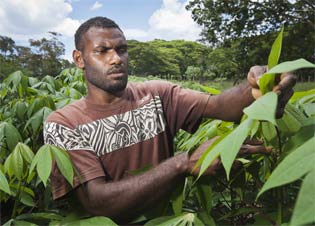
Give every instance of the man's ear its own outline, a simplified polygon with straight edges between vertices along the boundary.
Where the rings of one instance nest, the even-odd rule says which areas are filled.
[[[84,69],[85,65],[84,64],[83,57],[83,53],[81,51],[77,50],[73,50],[73,60],[77,67],[81,69]]]

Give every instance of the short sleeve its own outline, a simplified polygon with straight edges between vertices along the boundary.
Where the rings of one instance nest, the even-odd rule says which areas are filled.
[[[44,140],[45,144],[50,144],[67,150],[70,156],[76,170],[73,183],[73,188],[71,186],[65,179],[60,172],[55,162],[54,161],[51,176],[53,199],[59,198],[63,196],[76,187],[83,183],[88,181],[105,175],[103,168],[98,156],[93,152],[93,149],[85,139],[80,134],[76,129],[72,129],[65,126],[61,124],[54,122],[44,122]]]
[[[181,129],[185,130],[191,133],[195,132],[199,126],[202,120],[204,111],[207,104],[209,98],[209,94],[204,93],[188,89],[185,89],[177,85],[170,83],[166,82],[162,85],[164,90],[162,96],[163,107],[170,130],[172,135],[175,135],[178,130]]]

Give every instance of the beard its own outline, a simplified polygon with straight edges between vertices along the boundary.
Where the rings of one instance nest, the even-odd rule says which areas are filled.
[[[85,64],[85,77],[87,81],[88,82],[93,85],[102,90],[112,94],[122,91],[126,88],[128,80],[127,70],[122,67],[123,66],[117,66],[113,67],[108,70],[102,69],[104,70],[98,70],[98,69],[87,64]],[[111,78],[110,75],[116,73],[121,73],[125,74],[121,77],[117,78]]]

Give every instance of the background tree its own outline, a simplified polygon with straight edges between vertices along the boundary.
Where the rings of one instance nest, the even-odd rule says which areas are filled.
[[[71,63],[69,61],[62,58],[65,52],[65,47],[63,43],[59,40],[60,34],[53,32],[49,32],[50,36],[49,38],[43,38],[39,40],[29,39],[30,47],[26,46],[22,46],[16,45],[15,41],[12,38],[4,36],[0,36],[0,78],[5,76],[17,70],[21,70],[24,73],[28,75],[32,74],[32,76],[39,77],[46,75],[50,75],[54,76],[58,74],[65,68],[71,66]]]
[[[266,64],[265,60],[267,59],[271,44],[280,28],[285,23],[285,28],[282,58],[288,60],[292,60],[298,58],[304,58],[312,62],[315,60],[315,50],[309,46],[315,47],[315,2],[307,0],[287,1],[289,0],[267,0],[263,1],[245,0],[241,1],[235,0],[191,0],[186,8],[192,12],[192,17],[197,23],[203,27],[201,41],[215,47],[232,48],[234,53],[233,57],[238,65],[238,74],[245,76],[249,68],[255,64]],[[314,70],[301,70],[298,74],[314,74]]]

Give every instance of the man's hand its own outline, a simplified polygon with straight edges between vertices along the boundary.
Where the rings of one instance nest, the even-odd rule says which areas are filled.
[[[263,146],[263,141],[262,141],[255,139],[246,139],[240,149],[238,155],[240,157],[247,154],[268,154],[271,152],[271,148]],[[188,168],[187,170],[189,174],[194,176],[198,176],[200,168],[195,168],[196,163],[202,155],[212,144],[217,138],[217,137],[214,138],[205,142],[198,147],[189,157],[188,164]],[[219,157],[217,157],[205,172],[204,175],[213,175],[215,174],[223,168],[221,161]],[[239,168],[240,164],[240,162],[236,161],[235,162],[233,167],[234,169]]]
[[[276,117],[279,118],[283,116],[285,106],[293,94],[294,93],[293,88],[296,82],[296,77],[291,73],[284,73],[280,75],[282,76],[276,76],[275,85],[273,89],[274,92],[278,94],[278,104],[277,108]],[[262,95],[259,89],[259,80],[263,74],[267,71],[267,67],[265,66],[252,66],[248,74],[247,79],[252,88],[252,94],[255,99],[259,98]]]

